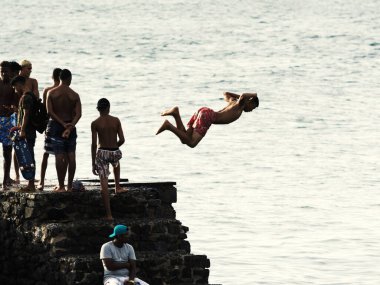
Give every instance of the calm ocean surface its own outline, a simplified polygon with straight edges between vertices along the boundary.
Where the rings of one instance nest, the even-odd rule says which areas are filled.
[[[133,182],[162,181],[176,181],[178,188],[177,218],[190,228],[189,237],[193,253],[206,254],[211,260],[210,283],[239,284],[380,284],[380,133],[379,129],[380,115],[380,0],[263,1],[246,0],[200,1],[167,0],[155,1],[10,1],[0,0],[1,9],[0,60],[16,60],[29,59],[33,64],[32,76],[39,81],[40,90],[51,84],[50,76],[54,67],[69,68],[73,73],[72,87],[82,96],[83,116],[78,125],[77,178],[91,177],[90,124],[97,116],[95,106],[98,98],[107,97],[111,102],[111,112],[121,119],[127,141],[123,147],[122,176]],[[227,91],[238,92],[257,91],[261,100],[260,108],[244,115],[234,124],[213,126],[196,149],[185,148],[172,133],[153,135],[163,120],[159,115],[161,111],[175,105],[179,106],[185,123],[198,107],[207,106],[216,109],[223,108],[222,92]],[[39,168],[42,154],[43,137],[39,135],[36,148]],[[47,176],[55,178],[54,162],[51,158]]]

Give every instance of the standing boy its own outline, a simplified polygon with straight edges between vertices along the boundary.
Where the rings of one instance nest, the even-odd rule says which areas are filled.
[[[36,137],[36,130],[33,126],[31,120],[31,114],[33,106],[33,98],[34,94],[25,90],[28,90],[26,86],[26,79],[22,76],[17,76],[13,78],[11,83],[15,90],[19,94],[23,94],[20,100],[19,104],[18,113],[18,117],[17,122],[20,129],[20,138],[25,138],[27,143],[28,148],[31,154],[34,165],[35,165],[34,150],[35,143]],[[35,191],[34,178],[29,181],[27,186],[20,190],[31,191]]]
[[[109,115],[110,111],[110,102],[105,98],[103,98],[98,101],[97,106],[100,116],[91,124],[92,140],[91,150],[92,156],[92,167],[94,175],[99,175],[101,184],[101,192],[106,211],[106,219],[111,221],[113,218],[111,213],[108,187],[109,165],[110,163],[113,167],[115,180],[115,194],[125,191],[124,189],[120,187],[120,166],[119,161],[122,157],[122,154],[119,148],[125,141],[123,132],[120,120],[116,117]],[[96,142],[99,138],[99,143]]]
[[[72,74],[68,69],[64,69],[59,73],[60,85],[50,90],[47,94],[47,110],[50,117],[46,131],[46,133],[51,139],[51,143],[56,159],[56,167],[59,185],[53,189],[57,192],[65,192],[65,185],[64,185],[66,173],[68,173],[67,191],[72,191],[72,185],[76,169],[76,142],[77,138],[76,125],[81,117],[82,115],[82,107],[79,94],[77,93],[70,87],[72,79]]]
[[[32,70],[32,64],[31,62],[27,60],[23,60],[20,65],[21,67],[21,69],[19,75],[20,75],[26,78],[25,87],[26,91],[32,92],[38,99],[39,97],[38,83],[36,79],[30,77]]]
[[[15,104],[15,99],[14,92],[10,83],[10,64],[6,61],[2,61],[0,64],[0,142],[2,145],[4,162],[3,167],[3,172],[4,176],[3,179],[2,190],[6,190],[11,183],[10,174],[11,161],[12,147],[12,143],[9,137],[9,132],[12,127],[12,119],[13,107],[16,103]]]
[[[44,152],[41,164],[41,169],[39,186],[38,184],[37,189],[42,191],[44,187],[45,176],[48,163],[49,154],[55,155],[54,154],[54,152],[50,136],[49,137],[45,131],[44,150],[46,151]],[[45,88],[43,91],[43,103],[46,109],[47,109],[47,92],[57,87],[60,83],[59,74],[63,70],[59,68],[55,68],[52,73],[53,85]]]

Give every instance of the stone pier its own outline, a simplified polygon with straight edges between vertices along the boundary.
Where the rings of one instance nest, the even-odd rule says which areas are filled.
[[[0,284],[15,285],[31,284],[42,285],[52,284],[57,285],[72,284],[91,285],[102,284],[103,269],[99,256],[100,246],[109,240],[108,236],[112,231],[113,225],[103,220],[104,208],[98,186],[86,185],[86,192],[56,193],[49,191],[31,193],[7,192],[0,192]],[[111,205],[116,224],[124,224],[130,227],[130,243],[134,246],[137,257],[138,276],[152,285],[173,285],[208,284],[210,261],[205,255],[191,255],[190,244],[186,239],[189,229],[176,219],[176,213],[172,205],[177,199],[176,183],[166,182],[164,183],[130,183],[124,184],[130,191],[116,196],[111,192]]]

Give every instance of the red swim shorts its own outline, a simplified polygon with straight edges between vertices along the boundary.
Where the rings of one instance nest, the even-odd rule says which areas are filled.
[[[198,133],[202,136],[205,136],[206,132],[207,132],[211,125],[215,120],[215,112],[211,109],[206,107],[202,107],[193,115],[187,125],[189,127],[191,127]]]

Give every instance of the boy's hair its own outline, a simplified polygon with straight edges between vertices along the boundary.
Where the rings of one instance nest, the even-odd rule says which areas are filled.
[[[9,64],[9,67],[12,72],[20,71],[21,69],[21,65],[15,61],[11,61]]]
[[[259,100],[257,96],[255,97],[254,97],[251,99],[254,104],[255,104],[256,108],[259,107]]]
[[[66,80],[71,79],[72,75],[70,71],[71,70],[66,69],[63,69],[60,73],[59,78],[61,78],[59,79],[63,81]]]
[[[23,61],[22,59],[20,66],[23,67],[27,66],[31,66],[33,64],[28,60],[24,59]]]
[[[15,77],[11,80],[11,86],[15,86],[18,83],[20,83],[24,85],[26,81],[25,77],[19,75]]]
[[[98,101],[97,106],[98,111],[105,111],[106,109],[110,107],[110,103],[106,98],[102,98]]]
[[[9,68],[10,67],[10,63],[7,61],[2,61],[0,64],[1,67],[5,68]]]
[[[52,76],[54,81],[59,81],[60,77],[60,72],[61,74],[62,70],[61,68],[55,68],[53,71]]]

